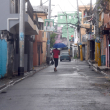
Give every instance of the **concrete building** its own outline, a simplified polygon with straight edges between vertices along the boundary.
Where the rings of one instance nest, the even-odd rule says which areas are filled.
[[[43,54],[42,41],[42,33],[44,33],[40,30],[39,29],[39,34],[37,35],[35,35],[35,42],[33,44],[33,66],[40,66],[42,64]]]
[[[82,45],[83,59],[86,60],[90,59],[93,60],[95,59],[95,46],[94,48],[95,44],[95,39],[94,34],[92,35],[89,33],[88,32],[90,29],[90,24],[89,19],[90,21],[91,17],[90,15],[89,17],[90,13],[89,9],[90,11],[90,5],[86,5],[86,9],[85,6],[79,6],[79,11],[82,13],[81,18],[82,16],[81,23],[81,41]]]
[[[6,76],[12,76],[13,74],[17,74],[19,65],[20,65],[20,60],[19,53],[20,55],[19,48],[19,28],[20,4],[20,0],[1,0],[0,9],[0,16],[1,14],[0,21],[0,78]],[[31,5],[29,0],[25,0],[25,19],[24,18],[25,24],[25,35],[24,42],[25,40],[24,49],[24,71],[29,71],[33,69],[33,56],[32,58],[33,50],[33,46],[34,36],[32,35],[37,35],[39,31],[38,30],[37,23],[38,25],[37,16],[34,19],[33,16],[33,9]]]
[[[110,22],[109,24],[110,18],[109,13],[107,14],[101,13],[100,15],[100,19],[102,22],[103,23],[98,26],[100,26],[100,30],[103,31],[103,35],[101,35],[101,61],[102,65],[107,65],[105,66],[110,67],[110,39],[109,35],[110,27]]]
[[[38,17],[38,26],[40,31],[40,35],[36,36],[38,38],[35,40],[39,40],[38,39],[40,40],[35,42],[39,42],[39,45],[42,51],[40,54],[41,55],[40,58],[41,59],[43,60],[40,60],[40,63],[39,62],[38,64],[39,60],[37,60],[37,65],[34,64],[34,66],[38,66],[39,63],[40,65],[43,63],[46,63],[46,56],[47,50],[46,52],[47,46],[47,34],[48,33],[44,32],[44,20],[47,19],[47,15],[48,9],[47,11],[48,7],[44,6],[37,6],[33,7],[34,9],[34,16],[37,15]],[[35,54],[36,49],[34,52]],[[35,56],[34,57],[35,59]]]
[[[65,13],[67,14],[61,13],[59,11],[58,16],[58,27],[62,27],[62,38],[67,39],[67,25],[68,23],[68,27],[69,39],[71,42],[71,36],[74,35],[74,27],[72,26],[76,26],[76,25],[78,21],[77,16],[77,12],[75,12]],[[66,14],[67,15],[67,24],[66,22]],[[80,13],[80,15],[81,15],[81,14]],[[67,44],[67,43],[66,42],[66,44]]]

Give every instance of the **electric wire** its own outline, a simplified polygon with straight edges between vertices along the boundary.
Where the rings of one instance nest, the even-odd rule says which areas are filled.
[[[71,0],[67,0],[76,11],[78,9],[75,8],[74,7],[70,1]]]
[[[50,0],[48,0],[43,3],[42,4],[42,5],[48,2]]]

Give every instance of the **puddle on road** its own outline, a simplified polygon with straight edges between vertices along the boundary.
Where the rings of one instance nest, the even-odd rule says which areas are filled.
[[[71,75],[79,76],[80,74],[79,75],[77,71],[73,71],[75,72]]]

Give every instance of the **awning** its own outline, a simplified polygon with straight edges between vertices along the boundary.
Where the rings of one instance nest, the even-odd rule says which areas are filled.
[[[38,22],[43,22],[45,21],[41,18],[38,18]]]

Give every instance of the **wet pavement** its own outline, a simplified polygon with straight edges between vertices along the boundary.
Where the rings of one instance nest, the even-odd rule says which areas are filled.
[[[68,61],[60,62],[58,67],[58,71],[56,72],[53,71],[54,66],[50,66],[38,72],[32,76],[24,80],[9,88],[4,92],[0,94],[0,110],[110,110],[110,81],[106,79],[103,75],[92,70],[85,61],[82,62],[78,60],[73,60],[70,62]]]

